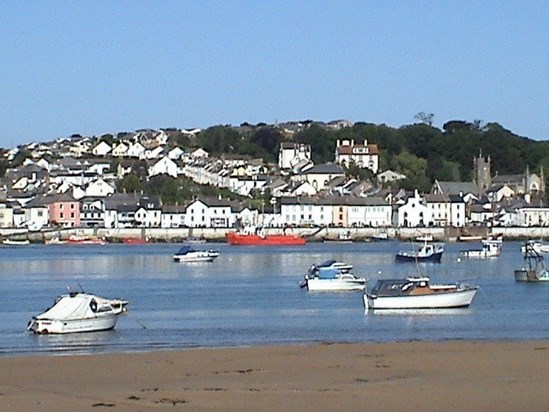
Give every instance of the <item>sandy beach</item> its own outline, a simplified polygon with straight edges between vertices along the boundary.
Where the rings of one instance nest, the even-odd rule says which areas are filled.
[[[547,383],[549,372],[549,341],[526,342],[473,342],[353,344],[318,344],[307,346],[276,346],[243,348],[199,349],[165,352],[73,356],[33,356],[0,358],[0,411],[136,411],[159,410],[242,411],[352,411],[363,410],[402,411],[538,411],[549,410]]]

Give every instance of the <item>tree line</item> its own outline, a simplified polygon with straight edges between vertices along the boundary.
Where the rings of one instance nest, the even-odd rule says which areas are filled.
[[[407,176],[406,180],[399,183],[400,187],[428,191],[435,179],[442,181],[473,181],[473,158],[481,153],[491,158],[491,175],[523,174],[528,167],[530,172],[539,174],[541,170],[549,171],[549,143],[545,141],[537,141],[516,135],[496,123],[483,124],[477,120],[471,122],[459,120],[453,120],[444,124],[442,129],[434,127],[428,117],[422,122],[397,128],[381,125],[359,122],[350,127],[332,130],[312,122],[289,139],[279,127],[263,124],[238,128],[230,126],[215,126],[202,131],[198,136],[196,142],[186,142],[203,148],[214,156],[220,156],[228,153],[264,158],[266,162],[276,163],[281,141],[288,141],[310,144],[312,153],[312,160],[317,164],[334,161],[337,140],[353,139],[357,144],[367,140],[368,144],[375,144],[379,146],[380,170],[393,170]]]

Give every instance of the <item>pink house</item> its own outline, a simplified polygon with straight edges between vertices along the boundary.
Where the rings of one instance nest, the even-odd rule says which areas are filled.
[[[42,203],[46,204],[48,207],[51,224],[67,227],[80,227],[80,202],[67,193],[63,193],[61,194],[51,195],[44,198]]]

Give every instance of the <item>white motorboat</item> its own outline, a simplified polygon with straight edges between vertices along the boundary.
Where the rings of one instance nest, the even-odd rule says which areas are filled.
[[[497,240],[483,240],[481,249],[476,249],[461,251],[461,256],[469,258],[481,258],[479,259],[487,258],[496,257],[501,254],[502,242]]]
[[[9,239],[4,239],[2,242],[3,245],[12,246],[25,245],[29,245],[31,241],[27,240],[19,240],[11,239],[7,238]]]
[[[88,332],[109,330],[114,328],[120,315],[126,311],[127,301],[120,299],[108,299],[95,295],[82,292],[74,292],[67,294],[63,294],[56,299],[54,305],[41,314],[33,317],[28,325],[28,330],[38,334],[62,334],[82,332]]]
[[[219,252],[214,250],[196,250],[188,246],[182,246],[179,250],[173,257],[174,262],[211,262],[219,256]]]
[[[309,291],[360,291],[365,289],[367,280],[362,277],[357,277],[349,272],[339,272],[330,277],[321,277],[318,272],[315,274],[306,274],[304,279],[300,284],[301,287],[307,287]]]
[[[341,271],[346,272],[351,271],[354,265],[343,262],[338,261],[331,259],[332,260],[327,260],[319,264],[313,264],[309,270],[309,273],[314,273],[315,271],[322,272],[339,272]]]
[[[370,292],[364,293],[364,304],[366,309],[418,309],[451,308],[466,307],[470,305],[479,287],[466,283],[430,284],[430,278],[423,276],[418,276],[401,279],[391,279],[379,280]]]

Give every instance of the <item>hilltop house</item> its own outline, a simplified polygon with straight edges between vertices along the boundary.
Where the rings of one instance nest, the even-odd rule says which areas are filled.
[[[335,153],[335,163],[348,167],[353,164],[360,168],[371,170],[375,175],[378,172],[379,164],[378,146],[374,144],[368,144],[366,139],[363,144],[354,143],[354,140],[339,140],[338,138]]]
[[[278,159],[278,165],[281,170],[290,170],[294,168],[297,164],[303,161],[307,162],[307,163],[311,161],[311,146],[305,144],[290,142],[281,142],[280,145]]]

